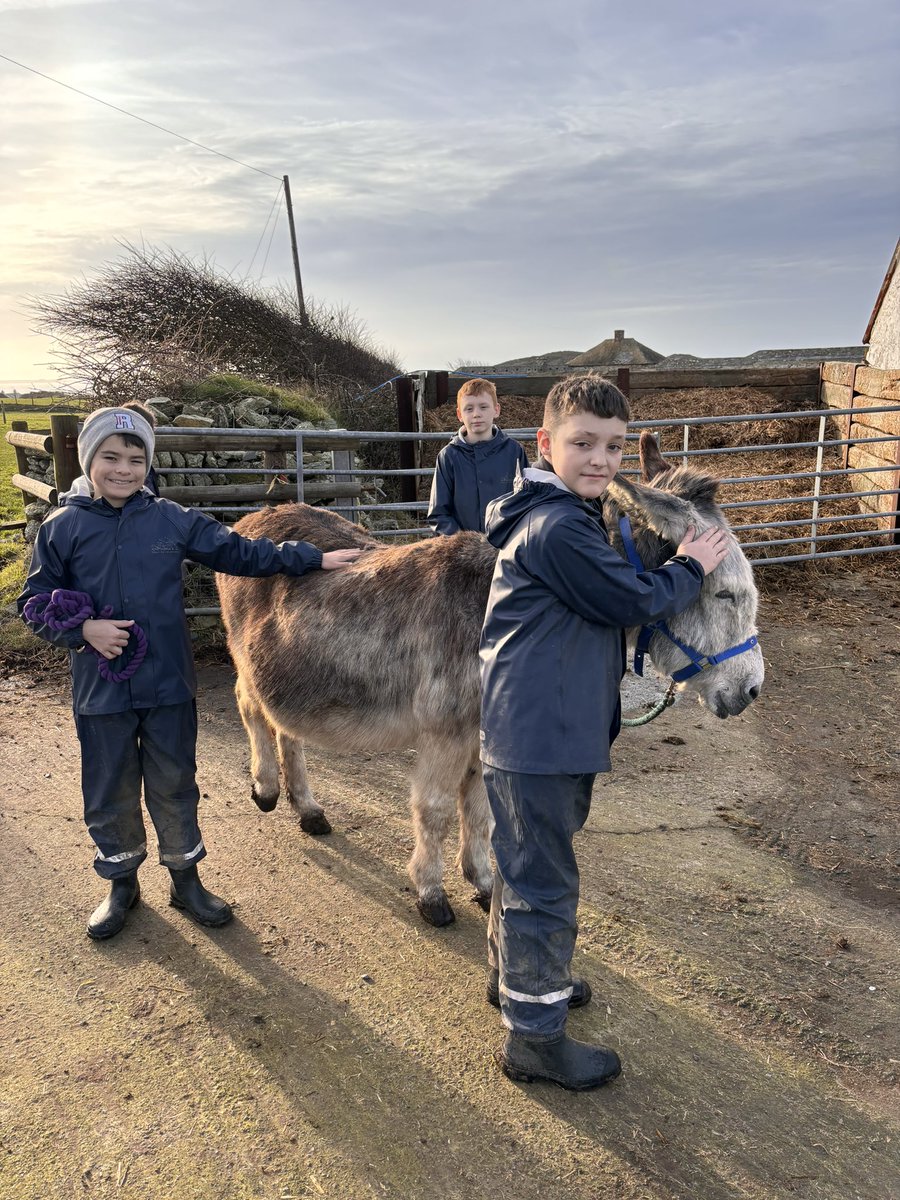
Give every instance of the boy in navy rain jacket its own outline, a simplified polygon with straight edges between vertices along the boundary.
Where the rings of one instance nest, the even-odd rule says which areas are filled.
[[[449,535],[465,529],[484,533],[485,510],[489,502],[511,491],[518,470],[527,467],[527,458],[521,445],[493,424],[500,413],[495,384],[483,379],[469,379],[460,388],[457,398],[457,416],[463,423],[456,437],[438,453],[427,519],[434,532]]]
[[[143,485],[154,453],[154,428],[137,410],[97,409],[86,420],[78,441],[79,460],[84,472],[39,530],[27,582],[18,602],[20,614],[30,598],[59,589],[88,593],[96,613],[110,605],[109,619],[89,619],[69,630],[54,629],[47,623],[30,625],[40,637],[70,650],[75,724],[81,747],[85,821],[96,848],[94,870],[111,884],[109,895],[90,917],[87,932],[94,940],[117,935],[140,894],[136,872],[147,855],[140,790],[158,835],[160,860],[172,873],[171,903],[202,924],[216,927],[231,919],[231,907],[202,886],[196,864],[207,854],[197,822],[195,673],[182,597],[182,563],[187,557],[223,573],[256,576],[337,568],[359,557],[355,549],[324,554],[308,543],[244,539],[207,515],[155,496]],[[106,681],[98,672],[98,659],[112,661],[123,655],[135,622],[147,636],[147,655],[129,680]]]
[[[517,1080],[545,1079],[578,1091],[615,1079],[622,1067],[614,1051],[570,1039],[564,1030],[568,1008],[590,1002],[589,984],[571,976],[579,885],[572,840],[587,818],[595,774],[610,770],[610,745],[620,729],[619,688],[625,665],[624,628],[663,619],[683,610],[698,597],[703,577],[726,556],[724,533],[712,529],[694,539],[691,529],[674,557],[658,569],[639,573],[611,548],[598,502],[621,464],[629,411],[627,399],[609,381],[588,374],[561,381],[549,393],[538,438],[539,461],[526,471],[516,491],[490,505],[487,516],[487,539],[499,549],[481,639],[482,693],[481,760],[495,827],[491,838],[497,865],[489,930],[488,998],[499,1005],[509,1034],[497,1058],[505,1074]]]

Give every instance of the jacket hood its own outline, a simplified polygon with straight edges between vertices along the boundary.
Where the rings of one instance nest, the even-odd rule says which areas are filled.
[[[116,511],[114,507],[101,499],[95,499],[91,482],[87,476],[81,475],[75,479],[68,490],[59,494],[57,503],[61,507],[65,506],[86,507],[96,506],[102,510]],[[128,499],[123,507],[132,506],[139,497],[143,503],[153,498],[153,494],[147,487],[142,487]]]
[[[490,439],[480,442],[472,443],[466,440],[466,433],[465,426],[461,426],[457,434],[451,441],[449,445],[473,457],[478,456],[487,457],[499,451],[509,440],[508,436],[496,426],[492,426],[492,435]]]
[[[568,488],[553,472],[539,467],[530,467],[517,476],[513,492],[494,501],[487,509],[485,528],[486,535],[491,544],[499,548],[505,545],[514,528],[527,513],[548,503],[567,502],[586,509],[595,519],[599,514],[597,509],[583,500]]]

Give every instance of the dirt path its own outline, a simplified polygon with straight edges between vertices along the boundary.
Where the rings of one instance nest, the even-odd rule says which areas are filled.
[[[484,917],[460,880],[450,880],[458,924],[440,932],[419,922],[404,870],[411,847],[403,756],[310,758],[310,775],[336,830],[326,839],[308,839],[282,808],[264,817],[247,800],[246,751],[226,666],[201,671],[201,780],[208,883],[237,903],[237,920],[221,932],[204,932],[167,906],[165,873],[149,861],[142,873],[144,899],[121,938],[95,946],[83,936],[84,919],[101,893],[80,816],[77,753],[65,689],[57,675],[0,681],[0,829],[3,1081],[0,1091],[0,1198],[120,1197],[124,1200],[289,1200],[294,1197],[621,1200],[887,1200],[900,1194],[898,881],[900,618],[895,581],[854,576],[822,579],[803,608],[789,594],[766,601],[761,621],[769,673],[764,698],[742,718],[721,722],[682,702],[660,722],[622,736],[614,775],[598,781],[590,822],[578,839],[584,889],[577,966],[594,985],[596,1002],[570,1019],[575,1034],[606,1040],[622,1052],[626,1073],[610,1088],[581,1096],[505,1081],[490,1058],[501,1037],[498,1015],[483,1002]]]

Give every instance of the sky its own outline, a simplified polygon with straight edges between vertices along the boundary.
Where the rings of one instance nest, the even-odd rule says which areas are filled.
[[[0,0],[0,54],[258,168],[252,170],[203,151],[0,59],[0,388],[42,386],[56,378],[50,342],[32,331],[28,297],[56,295],[122,254],[122,243],[167,246],[264,285],[293,284],[290,247],[282,203],[269,250],[269,218],[282,174],[290,175],[305,294],[356,311],[378,344],[411,370],[591,347],[618,329],[661,352],[731,357],[773,347],[859,345],[900,230],[900,8],[894,0],[631,0],[477,0],[257,0],[95,0]]]

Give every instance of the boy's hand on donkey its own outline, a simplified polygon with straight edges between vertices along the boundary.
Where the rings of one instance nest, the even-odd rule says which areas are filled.
[[[82,627],[82,635],[86,641],[106,659],[111,660],[121,655],[128,642],[131,628],[134,624],[132,620],[90,619],[85,621]]]
[[[357,560],[363,552],[361,549],[342,549],[323,553],[321,566],[323,570],[331,570],[340,568],[349,565]]]
[[[725,531],[718,527],[710,527],[695,538],[695,527],[689,527],[676,553],[687,555],[700,563],[706,575],[716,568],[728,554],[728,541]]]

